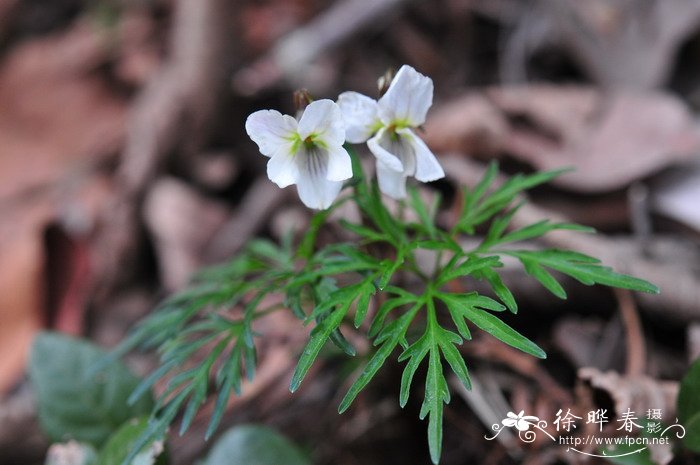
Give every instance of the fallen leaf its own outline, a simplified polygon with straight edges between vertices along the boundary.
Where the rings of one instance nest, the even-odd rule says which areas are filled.
[[[0,136],[0,171],[3,181],[0,185],[0,199],[53,182],[66,173],[68,167],[77,168],[96,163],[119,148],[124,132],[125,104],[94,71],[105,57],[105,45],[99,33],[87,25],[79,24],[67,32],[36,39],[15,47],[0,65]]]
[[[665,173],[653,187],[651,206],[656,212],[680,222],[700,232],[700,210],[698,206],[700,199],[700,163],[687,166],[673,172]]]
[[[167,289],[181,289],[190,279],[192,274],[202,266],[201,256],[204,248],[218,229],[222,226],[229,212],[226,207],[201,195],[183,182],[173,178],[166,178],[157,181],[146,196],[144,207],[144,217],[146,225],[154,238],[162,280]]]
[[[67,31],[30,40],[11,49],[0,65],[0,203],[0,261],[4,265],[0,271],[0,353],[4,354],[0,361],[0,392],[8,390],[23,372],[27,352],[34,333],[51,318],[47,314],[47,288],[44,234],[47,226],[69,210],[71,201],[60,196],[60,192],[79,186],[98,163],[117,151],[122,138],[126,105],[94,70],[104,60],[107,49],[99,33],[85,24],[79,23]],[[67,315],[63,310],[80,305],[79,293],[73,293],[67,304],[60,296],[56,301],[56,321]],[[75,331],[80,308],[69,325]],[[71,267],[65,261],[66,269],[58,268],[57,273],[64,273]]]
[[[623,188],[631,182],[654,173],[670,165],[698,157],[700,150],[700,136],[691,113],[683,102],[670,94],[658,91],[645,92],[626,90],[603,92],[590,87],[542,86],[489,89],[486,95],[512,120],[523,120],[530,125],[512,124],[503,148],[515,157],[531,164],[538,170],[549,170],[564,167],[574,167],[575,171],[557,178],[554,183],[564,188],[580,192],[604,192]]]
[[[626,376],[613,371],[603,372],[595,368],[587,367],[578,370],[578,378],[595,389],[599,389],[607,393],[614,402],[616,414],[619,416],[628,409],[641,415],[649,409],[661,409],[664,421],[672,423],[676,415],[676,400],[679,388],[679,383],[675,381],[664,381],[645,376]]]
[[[458,152],[471,155],[494,156],[500,152],[510,127],[505,115],[488,100],[482,93],[469,93],[460,97],[439,105],[430,113],[425,125],[423,137],[428,145],[436,152]]]

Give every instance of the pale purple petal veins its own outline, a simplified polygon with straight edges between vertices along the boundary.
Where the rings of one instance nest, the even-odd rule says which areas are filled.
[[[297,121],[292,117],[288,115],[283,115],[279,112],[275,110],[261,110],[255,112],[248,116],[245,126],[247,134],[258,146],[261,153],[266,156],[270,157],[274,155],[282,146],[287,144],[296,137],[297,127]]]
[[[373,99],[357,92],[347,91],[339,95],[337,102],[340,108],[345,125],[346,136],[346,140],[351,143],[362,143],[369,139],[381,124],[378,115],[378,111],[377,102]]]
[[[395,154],[390,152],[384,147],[381,145],[386,145],[386,139],[392,136],[387,133],[386,128],[383,128],[378,131],[376,135],[367,142],[368,147],[378,161],[383,163],[387,168],[403,174],[404,172],[404,166],[400,158]]]
[[[319,142],[328,146],[337,146],[342,145],[345,141],[345,127],[340,109],[336,103],[328,99],[323,99],[312,102],[306,107],[298,123],[298,133],[301,140],[303,141],[310,137],[315,141]]]
[[[353,176],[351,159],[347,151],[341,146],[336,147],[330,147],[327,149],[328,157],[328,167],[326,175],[326,178],[331,181],[342,181],[350,178]]]
[[[384,125],[398,124],[413,127],[421,126],[425,121],[428,110],[432,104],[433,96],[433,84],[432,79],[420,73],[410,66],[403,65],[394,78],[387,91],[378,101],[379,116]]]
[[[401,129],[396,132],[400,134],[409,142],[414,151],[416,163],[415,178],[422,182],[430,182],[444,177],[445,173],[435,156],[427,146],[414,132],[409,129]]]
[[[330,154],[327,150],[317,147],[313,147],[309,149],[302,149],[298,155],[297,162],[299,173],[297,184],[297,189],[301,200],[307,207],[315,209],[325,209],[330,207],[342,188],[342,181],[329,180],[328,177],[330,166]]]

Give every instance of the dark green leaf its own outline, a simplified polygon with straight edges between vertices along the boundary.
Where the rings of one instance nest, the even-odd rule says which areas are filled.
[[[680,422],[686,429],[686,435],[683,440],[684,444],[693,451],[700,452],[700,357],[692,363],[690,368],[681,381],[677,402],[677,408]]]
[[[437,230],[435,226],[433,217],[431,213],[429,213],[428,208],[423,201],[417,188],[412,186],[409,191],[410,195],[411,206],[416,213],[421,223],[429,235],[431,239],[435,239],[437,235]]]
[[[350,222],[345,220],[341,220],[340,223],[343,227],[352,232],[356,234],[365,240],[371,242],[380,242],[386,240],[385,234],[378,232],[364,226]]]
[[[596,233],[595,229],[590,227],[569,223],[552,223],[548,220],[542,220],[542,221],[532,224],[507,234],[498,241],[500,243],[522,241],[542,236],[554,230],[569,230],[588,233]]]
[[[461,297],[459,295],[451,294],[441,293],[436,296],[447,305],[454,318],[457,314],[469,320],[482,330],[487,332],[503,342],[522,351],[539,358],[546,358],[546,354],[535,344],[504,323],[497,317],[479,308],[487,308],[487,301],[483,301],[479,304],[464,304],[470,300],[478,297],[482,299],[485,297],[472,294],[468,294]],[[490,299],[487,300],[494,302]]]
[[[151,396],[143,396],[131,406],[127,402],[128,397],[140,382],[121,362],[114,362],[96,373],[91,369],[107,355],[105,351],[87,342],[56,333],[42,332],[34,340],[29,363],[29,372],[38,405],[39,420],[46,434],[55,441],[59,442],[71,439],[99,446],[118,428],[131,418],[150,413],[154,403]]]
[[[404,260],[404,251],[400,249],[394,261],[384,261],[382,267],[378,288],[382,290],[388,285],[392,277],[398,268],[403,264]]]
[[[97,460],[96,465],[122,465],[142,434],[148,429],[148,417],[142,417],[133,419],[128,421],[111,436],[100,452]],[[153,441],[141,448],[137,455],[132,460],[128,462],[129,465],[152,464],[165,464],[165,458],[163,451],[163,439]]]
[[[547,278],[543,273],[542,267],[548,267],[570,276],[586,285],[600,284],[650,293],[659,293],[659,288],[644,280],[615,272],[608,267],[602,266],[597,259],[576,252],[554,249],[538,251],[507,251],[503,253],[517,257],[523,264],[527,271],[546,286],[552,285],[551,291],[556,295],[565,297],[565,293],[561,287],[557,288],[553,283],[545,284]]]
[[[359,328],[365,318],[369,308],[369,304],[372,296],[375,294],[376,290],[372,282],[366,282],[360,290],[360,294],[357,301],[355,313],[354,324],[356,328]]]
[[[375,344],[381,344],[380,348],[374,354],[364,368],[361,374],[354,382],[342,400],[339,407],[339,412],[342,413],[348,408],[359,393],[371,380],[394,350],[406,333],[409,326],[420,306],[416,305],[409,311],[389,324],[384,328],[376,339]]]
[[[217,440],[203,465],[308,465],[312,463],[296,445],[283,436],[271,429],[263,426],[251,425],[241,425],[227,431]]]
[[[560,299],[566,299],[567,297],[566,291],[563,288],[554,277],[535,261],[523,258],[521,260],[526,272],[538,281],[549,291]]]
[[[501,300],[512,313],[517,313],[517,304],[511,291],[503,282],[499,274],[492,269],[486,268],[481,271],[481,273],[487,281],[488,281],[497,297]]]
[[[418,297],[410,293],[400,294],[399,297],[387,299],[380,307],[373,319],[368,332],[368,335],[371,339],[378,335],[382,328],[387,315],[393,310],[407,304],[415,303],[418,299]]]
[[[329,338],[334,330],[338,328],[347,313],[353,300],[347,300],[346,302],[336,307],[329,315],[319,322],[312,332],[310,339],[301,355],[290,383],[290,391],[293,392],[297,390],[306,374],[317,357],[321,349]]]
[[[472,256],[463,262],[453,267],[448,265],[443,270],[437,280],[436,285],[441,286],[450,281],[456,278],[470,275],[476,272],[481,272],[482,270],[502,266],[500,260],[497,256],[483,257],[476,257]]]

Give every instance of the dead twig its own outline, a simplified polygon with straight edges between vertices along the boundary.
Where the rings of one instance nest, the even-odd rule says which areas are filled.
[[[631,291],[620,289],[615,289],[614,291],[619,304],[619,309],[625,329],[626,341],[626,374],[629,376],[640,376],[645,373],[646,361],[646,346],[641,323]]]
[[[400,5],[409,0],[345,0],[335,4],[307,25],[282,38],[269,53],[249,66],[242,69],[233,76],[232,84],[236,91],[243,95],[253,95],[276,84],[283,79],[291,80],[293,84],[304,75],[308,74],[308,67],[317,57],[341,44],[349,38],[380,20],[387,24],[387,16],[399,10]]]
[[[129,122],[126,145],[117,174],[118,189],[111,206],[105,212],[96,241],[94,258],[97,275],[98,298],[106,296],[132,273],[138,257],[141,205],[150,181],[155,177],[166,159],[176,148],[191,154],[201,147],[208,135],[208,125],[215,113],[217,97],[224,88],[229,52],[230,34],[228,20],[234,3],[227,0],[177,0],[175,7],[175,14],[171,43],[172,55],[142,91],[133,106]]]

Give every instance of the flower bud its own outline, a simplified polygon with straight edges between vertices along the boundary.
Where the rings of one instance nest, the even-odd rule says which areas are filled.
[[[298,113],[302,113],[310,103],[314,101],[313,97],[311,95],[307,89],[297,89],[293,94],[293,99],[295,108]]]
[[[395,70],[393,68],[389,68],[377,81],[379,96],[380,97],[384,95],[388,89],[390,85],[393,80],[395,74]]]

